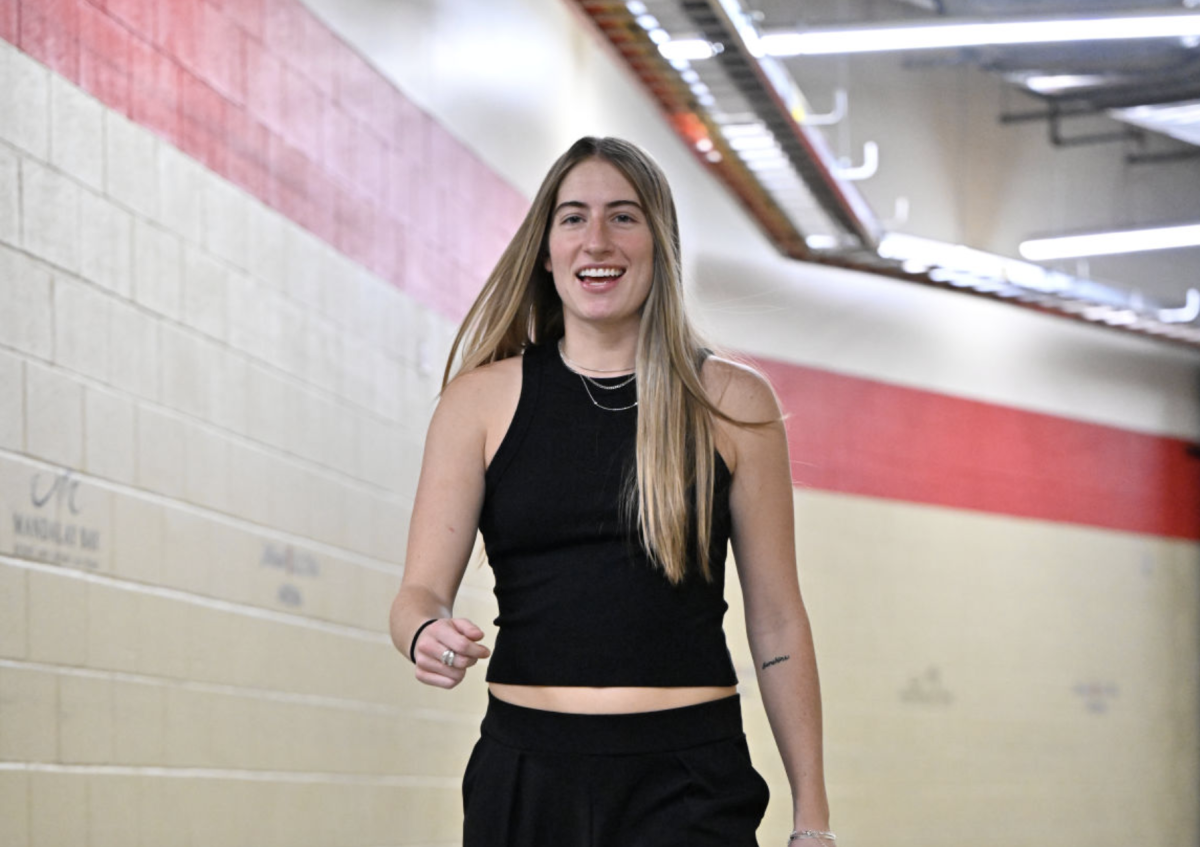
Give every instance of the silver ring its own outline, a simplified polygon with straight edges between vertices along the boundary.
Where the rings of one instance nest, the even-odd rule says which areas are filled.
[[[453,667],[456,656],[456,653],[450,649],[446,649],[441,656],[441,662],[448,667]]]

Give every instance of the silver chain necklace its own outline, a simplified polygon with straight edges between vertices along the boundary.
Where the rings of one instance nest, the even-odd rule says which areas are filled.
[[[635,408],[639,402],[635,399],[633,403],[622,407],[610,407],[600,404],[592,394],[588,384],[592,381],[581,374],[576,374],[580,377],[586,392],[593,405],[599,409],[610,412],[617,412],[629,410]],[[597,385],[597,387],[606,388],[618,388],[629,384],[634,377],[630,377],[630,379],[616,386],[607,386]]]
[[[614,412],[626,411],[635,408],[638,404],[636,398],[631,405],[619,407],[610,407],[600,404],[592,393],[590,386],[609,391],[625,387],[631,384],[636,379],[636,372],[629,375],[624,381],[611,385],[604,384],[576,370],[579,366],[571,362],[565,355],[562,348],[562,339],[558,343],[558,351],[561,359],[571,372],[576,374],[580,378],[586,393],[593,405],[597,408],[605,411]],[[592,369],[602,373],[606,371]]]
[[[628,366],[614,369],[602,369],[586,367],[574,362],[566,356],[563,347],[563,338],[560,338],[557,343],[557,347],[560,357],[569,368],[577,372],[585,370],[605,374],[620,373],[629,370]]]

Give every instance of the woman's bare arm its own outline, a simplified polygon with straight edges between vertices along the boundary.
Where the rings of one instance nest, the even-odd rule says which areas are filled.
[[[828,831],[829,813],[823,770],[821,703],[816,661],[810,625],[799,588],[796,563],[792,488],[786,436],[777,400],[764,378],[748,369],[720,360],[713,362],[714,381],[721,384],[719,408],[741,421],[774,421],[766,426],[748,427],[720,424],[721,438],[733,454],[733,484],[731,492],[732,546],[744,598],[747,633],[766,712],[792,788],[794,828]]]
[[[422,630],[415,650],[417,680],[447,689],[459,684],[468,668],[491,653],[480,641],[484,634],[471,620],[453,617],[454,602],[474,545],[483,500],[485,467],[512,415],[520,388],[520,358],[481,368],[454,379],[444,390],[429,427],[410,526],[403,581],[390,611],[390,631],[395,647],[407,656],[414,634],[426,620],[439,620]],[[441,663],[441,655],[447,648],[458,654],[453,667]]]

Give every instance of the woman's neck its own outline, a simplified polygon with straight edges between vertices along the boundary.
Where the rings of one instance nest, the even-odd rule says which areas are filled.
[[[591,375],[631,373],[635,368],[637,344],[637,333],[616,334],[580,331],[572,332],[569,328],[560,343],[561,354],[571,367]]]

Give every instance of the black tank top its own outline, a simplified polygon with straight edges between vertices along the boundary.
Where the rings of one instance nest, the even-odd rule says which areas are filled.
[[[563,363],[554,345],[528,347],[524,352],[522,389],[514,418],[487,470],[480,527],[495,580],[498,631],[485,679],[496,683],[569,686],[730,686],[737,681],[723,631],[725,562],[730,525],[729,501],[730,471],[717,453],[710,562],[714,580],[707,583],[691,561],[684,582],[674,586],[651,562],[621,512],[622,491],[634,459],[637,410],[608,411],[631,405],[637,397],[634,384],[612,390],[589,386]],[[598,381],[609,386],[624,381],[618,378]]]

